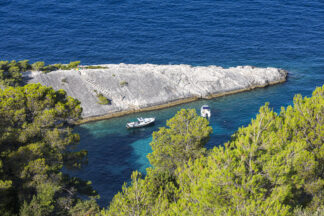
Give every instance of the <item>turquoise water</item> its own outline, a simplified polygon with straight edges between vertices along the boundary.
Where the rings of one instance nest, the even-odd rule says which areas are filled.
[[[74,129],[81,134],[80,149],[87,149],[89,153],[89,165],[78,171],[70,171],[70,173],[92,181],[94,188],[101,194],[100,205],[106,206],[125,181],[128,181],[133,170],[144,171],[149,165],[145,155],[150,151],[149,144],[152,132],[165,125],[165,121],[170,118],[181,108],[194,108],[199,109],[201,105],[206,103],[211,106],[213,115],[211,121],[214,131],[207,148],[223,144],[238,127],[249,124],[251,118],[255,116],[259,107],[267,101],[277,111],[283,106],[291,104],[293,95],[299,93],[310,95],[314,88],[324,84],[324,1],[318,0],[308,1],[304,0],[288,1],[276,0],[272,1],[260,0],[249,1],[239,0],[233,1],[219,0],[189,0],[179,1],[173,0],[157,1],[139,0],[135,1],[125,0],[59,0],[55,1],[45,0],[40,1],[24,0],[15,1],[0,0],[0,58],[9,60],[14,59],[29,59],[33,61],[43,60],[47,63],[65,63],[76,60],[81,60],[83,64],[118,63],[138,63],[209,65],[219,65],[225,67],[241,65],[269,66],[283,68],[289,71],[288,82],[279,85],[206,101],[200,101],[162,110],[127,116],[115,119],[86,124]],[[139,116],[154,116],[158,119],[154,127],[131,131],[125,130],[125,123]]]
[[[210,100],[202,100],[177,106],[171,108],[160,110],[140,113],[129,115],[123,117],[84,124],[75,129],[81,136],[81,142],[79,148],[88,150],[88,165],[82,169],[71,174],[76,175],[85,179],[90,179],[93,183],[94,188],[98,191],[101,196],[99,203],[104,206],[107,206],[114,194],[121,190],[123,183],[129,181],[131,173],[136,169],[145,174],[145,169],[150,166],[149,162],[146,156],[151,150],[149,144],[152,138],[151,134],[160,127],[164,127],[167,119],[173,117],[176,112],[183,108],[193,108],[200,112],[200,107],[204,104],[211,106],[212,116],[209,122],[213,128],[213,133],[209,142],[206,147],[209,148],[223,144],[229,140],[231,135],[240,127],[249,124],[251,119],[256,115],[260,106],[264,105],[265,102],[270,102],[270,106],[276,111],[280,111],[280,106],[286,106],[292,103],[293,92],[281,92],[288,87],[290,80],[287,83],[228,96],[217,98]],[[146,117],[150,117],[154,116],[157,120],[154,126],[133,130],[129,130],[125,128],[126,121],[134,120],[139,116]]]

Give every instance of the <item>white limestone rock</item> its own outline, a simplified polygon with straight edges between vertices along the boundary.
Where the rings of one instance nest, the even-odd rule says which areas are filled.
[[[40,72],[27,72],[23,74],[28,83],[40,83],[44,85],[51,86],[56,90],[60,89],[64,89],[68,95],[80,100],[83,108],[83,117],[90,117],[103,115],[116,112],[143,108],[167,103],[173,101],[193,97],[207,97],[210,95],[254,88],[285,81],[287,75],[286,71],[279,69],[270,67],[266,68],[260,68],[249,66],[243,66],[231,67],[226,69],[218,66],[198,66],[194,67],[189,65],[161,65],[145,64],[141,65],[131,64],[108,64],[100,66],[108,67],[105,69],[99,69],[61,70],[44,74]],[[99,105],[95,90],[111,100],[111,105]],[[128,85],[122,85],[124,81]]]

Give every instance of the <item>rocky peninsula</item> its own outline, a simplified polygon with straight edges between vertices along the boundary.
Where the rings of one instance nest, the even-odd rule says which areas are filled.
[[[68,95],[80,100],[83,108],[83,122],[119,116],[129,113],[162,108],[203,98],[210,98],[253,89],[258,87],[262,87],[286,81],[287,72],[281,69],[271,67],[261,68],[250,66],[241,66],[226,68],[215,66],[166,65],[161,65],[145,64],[139,65],[137,64],[109,64],[97,66],[92,69],[81,67],[77,70],[61,70],[45,73],[32,71],[23,74],[28,83],[40,83],[44,85],[51,86],[56,90],[60,89],[64,89]],[[98,93],[109,99],[110,105],[103,105],[98,103]]]

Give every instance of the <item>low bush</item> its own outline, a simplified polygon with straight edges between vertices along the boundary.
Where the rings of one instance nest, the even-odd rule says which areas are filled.
[[[124,81],[121,81],[120,84],[121,87],[128,86],[128,82]]]
[[[45,65],[45,63],[41,61],[39,61],[34,63],[30,66],[32,66],[32,70],[37,71],[41,71]]]
[[[101,66],[97,65],[99,66],[93,65],[89,65],[91,66],[85,66],[84,69],[107,69],[109,68],[105,66]]]
[[[97,94],[97,97],[99,101],[98,102],[99,104],[106,105],[110,104],[110,102],[102,93],[98,93],[100,94]]]
[[[53,65],[48,65],[44,67],[40,70],[44,73],[48,73],[52,71],[58,70],[58,68]]]
[[[59,64],[48,65],[44,67],[44,65],[40,70],[44,73],[48,73],[52,71],[59,70],[69,70],[74,69],[78,67],[80,63],[80,61],[75,61],[73,62],[68,63],[70,64],[65,64],[57,63]]]
[[[71,62],[66,66],[70,69],[73,69],[78,67],[81,62],[79,61],[73,61],[75,62]]]

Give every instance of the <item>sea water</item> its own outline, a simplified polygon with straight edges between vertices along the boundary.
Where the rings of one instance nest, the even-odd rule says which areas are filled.
[[[130,115],[118,118],[85,124],[75,128],[75,132],[80,133],[81,139],[78,149],[88,149],[88,165],[78,171],[69,171],[70,174],[91,181],[101,197],[99,203],[103,206],[107,206],[116,192],[120,191],[124,182],[128,182],[133,171],[138,170],[144,173],[149,164],[146,156],[151,150],[149,144],[152,138],[151,133],[166,125],[166,121],[182,108],[193,108],[199,111],[201,105],[208,104],[213,112],[210,124],[214,128],[207,149],[225,143],[238,128],[248,124],[265,102],[270,102],[270,107],[277,111],[283,106],[291,105],[294,94],[299,93],[309,97],[316,86],[324,84],[324,0],[304,1],[268,1],[264,0],[244,1],[187,0],[181,1],[172,0],[158,1],[138,0],[134,1],[126,0],[71,0],[43,1],[21,0],[17,1],[0,0],[0,59],[6,60],[17,59],[27,59],[49,63],[66,63],[80,59],[83,64],[118,63],[190,64],[195,65],[217,65],[225,67],[241,65],[251,65],[263,67],[279,67],[289,71],[287,83],[205,101],[199,101],[161,110]],[[125,123],[139,116],[146,117],[154,116],[157,120],[155,126],[134,130],[125,129]]]

